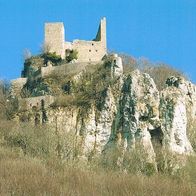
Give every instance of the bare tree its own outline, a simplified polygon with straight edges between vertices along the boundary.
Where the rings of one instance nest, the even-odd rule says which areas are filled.
[[[41,53],[44,54],[45,53],[49,53],[51,49],[51,47],[49,43],[45,43],[45,41],[41,46]]]
[[[6,83],[4,81],[0,81],[0,117],[1,119],[5,119],[6,117],[7,100],[7,90]]]
[[[24,60],[31,58],[32,55],[29,49],[24,49],[23,56]]]

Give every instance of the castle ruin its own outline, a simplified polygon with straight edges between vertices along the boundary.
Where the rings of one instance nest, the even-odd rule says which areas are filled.
[[[68,55],[70,51],[75,50],[78,52],[78,62],[96,62],[102,60],[102,59],[107,53],[107,49],[106,28],[106,18],[102,18],[100,22],[99,28],[96,37],[92,41],[78,40],[73,40],[73,42],[69,42],[65,41],[65,32],[63,23],[59,22],[55,23],[45,23],[45,37],[44,44],[49,52],[54,52],[58,55],[60,55],[62,59],[65,59],[67,55]]]
[[[11,81],[11,89],[10,94],[12,98],[17,97],[18,99],[18,107],[19,111],[32,110],[39,112],[39,110],[43,112],[45,109],[54,103],[56,98],[51,94],[46,94],[42,88],[38,94],[36,87],[33,96],[29,96],[28,93],[27,86],[30,84],[36,83],[44,78],[48,77],[52,74],[59,76],[65,75],[68,73],[76,78],[80,76],[83,71],[94,65],[102,64],[104,60],[103,58],[107,53],[106,25],[106,18],[102,18],[100,22],[99,28],[97,33],[96,38],[91,41],[79,40],[73,40],[73,42],[69,42],[65,41],[65,34],[64,27],[63,23],[59,22],[55,23],[45,23],[45,35],[44,46],[47,47],[47,53],[54,53],[62,57],[61,61],[62,63],[56,66],[50,61],[44,64],[44,59],[39,55],[32,58],[30,64],[24,64],[24,69],[22,73],[22,77]],[[113,60],[111,66],[111,78],[121,75],[123,69],[122,64],[122,60],[117,54],[113,56]],[[77,60],[71,62],[67,62],[66,58],[69,54],[73,50],[77,51]],[[24,75],[25,69],[25,68],[29,70]],[[39,114],[40,117],[44,115]]]

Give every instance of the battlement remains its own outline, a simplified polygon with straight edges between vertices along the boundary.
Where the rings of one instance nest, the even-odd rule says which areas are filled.
[[[73,40],[73,42],[66,42],[65,39],[65,34],[64,27],[63,23],[46,23],[45,26],[45,42],[44,40],[45,45],[49,51],[50,52],[56,52],[56,54],[60,55],[64,60],[68,54],[69,54],[70,50],[77,50],[78,54],[78,62],[94,62],[102,60],[103,56],[107,54],[107,48],[106,27],[106,18],[102,18],[100,22],[99,28],[97,33],[96,38],[91,41],[79,40]]]
[[[55,100],[53,96],[49,95],[45,96],[33,97],[20,99],[18,100],[19,104],[19,111],[28,110],[34,109],[39,110],[44,108],[44,109],[49,107],[54,101]]]
[[[10,95],[14,97],[16,96],[20,97],[20,94],[23,87],[26,83],[27,82],[27,78],[17,78],[19,79],[15,79],[11,81],[11,84]]]

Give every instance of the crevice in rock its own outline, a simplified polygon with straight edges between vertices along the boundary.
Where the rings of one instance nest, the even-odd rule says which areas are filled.
[[[163,142],[162,144],[163,140],[163,133],[161,127],[160,127],[153,129],[149,130],[151,136],[151,140],[153,145],[154,150],[156,147],[154,146],[158,144],[162,146]]]

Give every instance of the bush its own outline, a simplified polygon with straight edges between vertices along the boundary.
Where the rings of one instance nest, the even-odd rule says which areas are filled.
[[[63,107],[72,106],[72,108],[74,104],[75,106],[75,101],[76,101],[74,96],[72,95],[59,95],[61,96],[57,96],[54,103],[53,102],[52,107]]]
[[[61,56],[56,54],[56,52],[52,53],[47,52],[49,53],[45,53],[40,57],[44,58],[44,64],[47,64],[48,61],[50,61],[55,65],[56,65],[62,61],[62,60]]]
[[[177,195],[182,196],[187,195],[194,196],[196,192],[196,188],[194,182],[187,179],[178,179],[163,175],[156,174],[148,177],[143,175],[137,175],[129,174],[117,171],[111,171],[102,170],[101,167],[94,169],[84,166],[81,161],[77,162],[72,161],[63,163],[58,161],[54,158],[52,158],[46,162],[41,161],[38,159],[24,156],[9,149],[0,147],[0,191],[1,195],[79,195],[84,196],[97,195],[110,195],[114,196],[129,195],[134,195],[138,196],[141,195],[145,196],[152,195],[175,196]]]
[[[0,119],[5,119],[3,120],[10,118],[12,113],[11,109],[15,109],[16,104],[17,106],[16,102],[14,102],[10,103],[8,100],[9,96],[10,96],[9,91],[10,87],[10,83],[9,83],[5,81],[1,81],[0,79]],[[13,105],[11,104],[13,103]]]
[[[78,58],[78,51],[76,50],[71,50],[70,49],[69,54],[70,55],[66,56],[66,60],[68,63],[75,59],[76,61]]]
[[[92,73],[86,72],[81,77],[79,82],[73,86],[73,92],[75,93],[76,97],[76,104],[79,106],[85,107],[89,108],[90,104],[94,103],[97,107],[98,110],[101,110],[101,108],[104,104],[104,102],[107,90],[111,83],[112,82],[114,82],[111,79],[111,74],[110,70],[106,64],[102,65],[97,65],[97,66],[96,70]]]
[[[0,137],[5,139],[4,143],[1,139],[0,156],[0,191],[1,195],[10,195],[8,194],[20,195],[98,195],[159,195],[161,191],[161,195],[195,195],[196,191],[195,182],[196,182],[195,165],[195,157],[190,157],[185,167],[176,175],[169,175],[169,173],[155,173],[151,164],[146,163],[144,159],[145,153],[138,151],[130,151],[125,154],[121,169],[117,163],[119,157],[121,153],[115,148],[108,152],[107,157],[95,158],[84,164],[84,160],[76,158],[78,145],[76,143],[74,134],[68,133],[64,134],[60,133],[46,127],[32,127],[24,124],[19,130],[15,128],[7,122],[3,127],[2,121],[0,124]],[[169,157],[166,162],[170,164]]]
[[[154,67],[145,67],[143,70],[144,72],[149,74],[153,79],[158,89],[158,90],[162,90],[165,86],[166,81],[169,77],[174,76],[178,77],[181,76],[185,77],[181,72],[175,69],[170,67],[167,65],[162,64]]]
[[[191,120],[191,115],[188,115],[188,119],[187,132],[188,138],[192,146],[194,151],[196,152],[196,120],[192,119]]]

